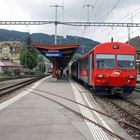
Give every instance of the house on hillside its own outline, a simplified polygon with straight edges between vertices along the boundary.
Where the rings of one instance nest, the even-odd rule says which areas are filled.
[[[16,69],[20,69],[19,70],[23,67],[20,64],[20,52],[22,43],[19,41],[1,41],[0,44],[0,72],[8,71],[12,72]]]
[[[19,57],[22,43],[19,41],[1,41],[0,44],[0,60],[9,60],[10,62],[14,62],[20,64],[20,60]]]
[[[135,47],[136,51],[136,57],[137,61],[138,71],[140,74],[140,36],[138,36],[129,40],[129,45],[130,44]],[[127,44],[128,42],[128,41],[126,42]]]
[[[21,71],[23,67],[22,65],[12,62],[8,61],[0,61],[0,72],[5,72],[6,71],[13,72],[13,71],[18,69],[19,70]]]
[[[137,59],[139,59],[140,61],[140,36],[138,36],[129,40],[129,44],[130,44],[135,47],[137,55]],[[127,42],[128,44],[128,41]]]

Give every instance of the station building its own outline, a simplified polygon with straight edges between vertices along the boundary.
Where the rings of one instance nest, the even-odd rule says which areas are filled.
[[[139,74],[140,72],[140,36],[136,36],[138,37],[135,37],[129,40],[129,43],[128,41],[125,43],[128,43],[133,46],[135,47],[136,51],[137,67],[137,70]]]
[[[20,64],[20,52],[22,43],[19,41],[4,41],[0,42],[0,72],[8,71],[12,71],[16,69],[18,69],[22,67]]]
[[[6,61],[6,60],[9,61],[14,62],[20,64],[20,58],[19,60],[20,51],[22,43],[19,41],[3,41],[1,42],[0,43],[0,60],[3,61],[1,60]]]

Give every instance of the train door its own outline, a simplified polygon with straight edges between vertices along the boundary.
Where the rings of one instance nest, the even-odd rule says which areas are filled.
[[[80,67],[80,62],[79,60],[77,66],[78,64],[77,68],[78,66],[77,71],[78,79],[80,79],[80,70],[81,72]]]
[[[91,81],[92,79],[92,54],[90,54],[88,58],[88,85],[92,85]]]

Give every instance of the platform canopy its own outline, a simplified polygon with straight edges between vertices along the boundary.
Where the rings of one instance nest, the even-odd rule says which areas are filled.
[[[54,75],[55,78],[56,76],[56,74],[59,69],[62,68],[64,69],[68,64],[74,53],[79,46],[79,44],[65,44],[49,45],[37,43],[33,43],[32,46],[36,48],[44,55],[53,63]]]

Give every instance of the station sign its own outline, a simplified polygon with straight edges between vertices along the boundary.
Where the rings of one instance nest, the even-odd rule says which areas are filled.
[[[47,52],[45,55],[45,56],[50,57],[61,57],[62,56],[62,52],[57,52],[59,51],[53,52],[55,51],[49,51],[51,52]]]

